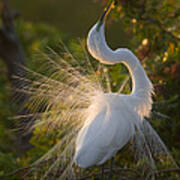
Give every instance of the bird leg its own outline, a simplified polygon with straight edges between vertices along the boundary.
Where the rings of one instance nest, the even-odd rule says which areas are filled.
[[[109,180],[111,180],[113,172],[113,167],[114,161],[114,157],[112,157],[111,161],[109,174],[108,179]]]
[[[104,169],[105,165],[103,163],[101,170],[101,180],[104,180]]]

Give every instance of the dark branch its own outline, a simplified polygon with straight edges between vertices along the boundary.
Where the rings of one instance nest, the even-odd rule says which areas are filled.
[[[0,178],[9,177],[16,175],[21,172],[28,170],[30,170],[31,168],[38,167],[42,166],[47,163],[54,163],[55,159],[56,158],[50,158],[52,159],[45,160],[41,162],[36,164],[32,164],[28,166],[20,168],[18,168],[9,173],[2,175],[0,175]],[[24,177],[31,172],[31,171],[28,171],[28,173],[26,172],[26,175],[25,173]]]
[[[8,74],[8,78],[11,84],[12,90],[12,95],[14,100],[15,98],[18,108],[21,109],[20,108],[28,98],[26,94],[17,92],[15,92],[15,89],[19,89],[24,86],[27,86],[27,83],[25,81],[14,78],[14,76],[22,77],[25,78],[26,74],[25,70],[21,67],[26,65],[26,59],[25,54],[18,37],[16,33],[14,22],[15,18],[20,14],[16,11],[13,11],[10,7],[8,0],[1,0],[1,3],[2,7],[0,10],[0,17],[2,21],[2,23],[0,26],[0,57],[6,65]],[[31,136],[31,135],[25,137],[22,133],[18,134],[16,145],[17,144],[19,144],[19,149],[23,152],[24,152],[30,148],[31,146],[28,142]],[[24,108],[22,109],[17,112],[18,115],[23,114],[28,114],[27,109]],[[21,124],[27,123],[30,120],[26,117]]]
[[[10,177],[16,175],[21,172],[29,169],[33,167],[36,167],[31,165],[30,166],[16,169],[13,171],[9,173],[4,175],[0,175],[0,178]]]
[[[165,169],[154,171],[150,173],[147,175],[147,179],[148,179],[153,175],[163,174],[170,173],[178,173],[176,174],[180,175],[180,169],[179,168],[175,168],[173,169]]]
[[[156,174],[164,173],[168,173],[172,172],[175,173],[173,172],[178,173],[180,173],[180,169],[178,168],[174,168],[176,169],[165,169],[153,172]]]
[[[139,171],[133,169],[127,168],[117,168],[113,170],[114,175],[125,173],[128,175],[130,175],[126,173],[129,173],[135,176],[133,177],[139,178],[143,178],[147,179],[153,175],[163,174],[170,173],[176,173],[180,174],[180,169],[178,168],[173,169],[169,169],[157,170],[150,173],[146,176],[146,177],[142,175]],[[34,167],[39,167],[49,162],[53,162],[51,158],[50,160],[46,160],[38,164],[33,164],[29,166],[16,169],[13,171],[9,173],[2,175],[0,175],[0,178],[9,177],[16,175],[21,172],[28,170]],[[84,176],[76,179],[79,180],[87,180],[88,178],[97,177],[98,177],[102,174],[100,173],[91,173],[90,175]],[[104,169],[104,175],[107,175],[109,173],[110,169]]]

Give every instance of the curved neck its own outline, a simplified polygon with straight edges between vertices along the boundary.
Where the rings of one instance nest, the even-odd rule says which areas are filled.
[[[128,69],[132,79],[132,94],[134,94],[138,95],[143,94],[150,90],[152,90],[152,85],[144,70],[136,56],[129,50],[124,48],[122,48],[115,51],[114,52],[114,57],[112,61],[116,62],[114,63],[122,62]]]
[[[110,48],[109,47],[106,42],[104,32],[104,24],[100,27],[99,31],[96,31],[96,25],[92,28],[88,35],[88,42],[87,40],[88,49],[92,56],[104,64],[109,64],[124,63],[128,69],[131,75],[132,79],[132,94],[136,94],[138,95],[143,92],[145,92],[143,94],[147,92],[152,92],[152,85],[139,61],[135,55],[129,50],[125,48],[121,48],[114,51]]]

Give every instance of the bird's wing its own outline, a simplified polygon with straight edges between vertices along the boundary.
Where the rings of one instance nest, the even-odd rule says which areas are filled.
[[[127,110],[129,109],[130,111],[134,110],[141,118],[142,121],[144,118],[145,117],[149,117],[151,112],[152,104],[153,103],[151,94],[153,93],[151,92],[146,92],[148,93],[142,92],[137,95],[124,95],[123,99],[125,104],[126,104]]]
[[[91,161],[90,165],[97,164],[101,164],[112,156],[127,143],[134,133],[134,122],[136,122],[138,117],[139,117],[137,113],[129,106],[124,101],[123,97],[120,98],[114,97],[110,98],[105,98],[103,103],[101,100],[101,108],[99,108],[97,101],[93,108],[94,108],[95,112],[92,111],[90,115],[86,121],[78,136],[76,143],[76,154],[79,154],[79,158],[84,161],[88,164],[88,160]]]
[[[126,105],[122,103],[119,107],[118,109],[112,109],[111,112],[110,116],[108,120],[109,121],[106,125],[105,123],[104,126],[102,130],[102,132],[105,132],[105,139],[104,137],[101,141],[101,144],[99,148],[101,148],[101,152],[105,152],[103,153],[105,154],[102,160],[98,162],[98,166],[100,164],[102,164],[107,160],[111,158],[116,152],[122,148],[127,144],[134,134],[135,130],[135,123],[134,123],[139,117],[136,112],[129,109]]]
[[[97,105],[94,106],[92,105],[89,110],[92,110],[89,112],[91,112],[86,120],[84,125],[78,134],[76,141],[76,150],[74,158],[75,162],[81,167],[84,168],[97,164],[103,158],[105,154],[103,154],[103,153],[99,147],[100,139],[102,139],[102,133],[101,129],[106,113],[106,107],[102,107],[99,109],[95,108],[96,106]],[[104,133],[104,137],[105,139],[105,135]]]
[[[127,105],[122,102],[124,101],[120,101],[117,108],[117,104],[110,105],[108,109],[108,111],[106,111],[106,115],[104,121],[101,132],[103,137],[104,137],[104,131],[106,137],[102,142],[102,148],[104,148],[109,146],[113,147],[112,146],[116,147],[120,149],[123,146],[128,142],[130,137],[133,135],[134,131],[134,123],[135,121],[138,117],[136,112],[130,109]]]

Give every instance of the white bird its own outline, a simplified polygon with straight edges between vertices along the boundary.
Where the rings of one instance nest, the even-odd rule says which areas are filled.
[[[144,118],[149,116],[151,111],[152,103],[152,99],[153,87],[151,82],[147,76],[144,70],[136,56],[128,49],[124,48],[120,48],[116,50],[113,50],[109,48],[106,42],[104,32],[104,26],[106,17],[110,10],[113,3],[111,3],[106,10],[101,18],[98,23],[93,26],[88,35],[87,42],[87,46],[90,53],[93,57],[102,63],[111,65],[119,63],[123,63],[128,69],[132,79],[132,90],[131,94],[103,93],[94,98],[94,99],[88,110],[89,114],[83,126],[78,134],[76,141],[76,146],[74,158],[75,163],[82,168],[86,168],[95,165],[100,165],[104,163],[109,159],[115,155],[122,147],[124,147],[135,134],[135,129],[138,128],[139,124],[143,122]]]

